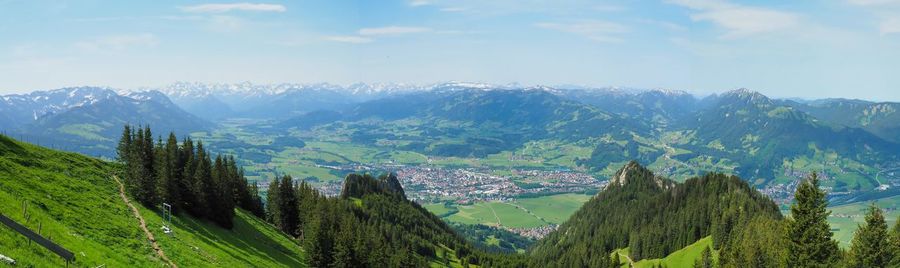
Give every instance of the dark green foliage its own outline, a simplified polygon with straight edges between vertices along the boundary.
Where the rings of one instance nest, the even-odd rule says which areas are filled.
[[[124,175],[128,192],[138,201],[150,208],[156,208],[162,201],[171,205],[176,213],[184,210],[197,217],[208,219],[229,230],[233,225],[232,220],[235,214],[234,207],[239,206],[258,216],[263,216],[263,207],[255,185],[249,186],[233,158],[217,156],[213,162],[200,141],[195,151],[192,139],[188,138],[179,147],[175,133],[170,133],[167,140],[163,142],[161,136],[154,145],[152,132],[149,127],[134,129],[126,124],[118,148],[119,158],[125,166]]]
[[[833,267],[840,258],[840,252],[836,241],[831,238],[833,234],[826,219],[830,213],[827,209],[827,202],[825,198],[825,192],[819,188],[819,181],[817,176],[814,172],[810,177],[799,185],[795,195],[795,201],[791,208],[792,221],[788,223],[788,267]]]
[[[719,263],[721,267],[737,268],[750,267],[786,267],[787,248],[786,223],[782,220],[778,220],[767,217],[756,216],[752,219],[729,239],[728,244],[722,245],[719,254]]]
[[[898,216],[898,220],[891,230],[889,235],[889,239],[890,247],[893,251],[894,257],[891,262],[892,267],[900,267],[900,216]]]
[[[888,267],[893,258],[895,253],[889,242],[887,226],[882,211],[872,203],[865,217],[866,221],[864,225],[860,226],[857,230],[853,239],[849,253],[848,267]]]
[[[378,194],[378,193],[396,196],[405,200],[405,194],[400,183],[395,174],[391,173],[391,174],[381,176],[377,179],[372,179],[370,175],[365,175],[349,174],[346,178],[341,193],[341,198],[348,198],[352,197],[357,198],[361,198],[366,195],[371,194]]]
[[[648,258],[660,258],[712,234],[715,248],[727,244],[744,223],[754,216],[761,216],[780,221],[781,215],[773,202],[752,188],[739,178],[720,174],[712,174],[690,179],[680,184],[655,176],[648,170],[632,161],[611,179],[610,186],[589,201],[566,222],[531,249],[535,266],[577,267],[587,263],[592,263],[605,256],[594,253],[629,247],[631,256],[635,261]]]
[[[536,241],[501,228],[477,224],[472,225],[468,224],[450,223],[450,226],[463,237],[480,249],[488,252],[505,253],[511,254],[516,253],[518,249],[526,249]],[[493,237],[499,241],[497,245],[490,245],[484,242],[490,237]]]
[[[281,209],[276,224],[282,231],[293,236],[297,236],[299,213],[298,197],[295,192],[293,178],[287,175],[281,178],[281,181],[278,185],[277,197],[276,202],[279,204],[275,207]]]
[[[696,260],[693,267],[696,268],[711,268],[715,267],[713,260],[711,256],[711,251],[709,247],[708,247],[703,250],[703,251],[700,258]]]
[[[331,198],[324,196],[303,181],[296,185],[288,175],[270,184],[267,212],[267,218],[287,233],[296,235],[303,243],[310,266],[315,267],[427,267],[431,261],[448,261],[446,248],[453,250],[459,259],[486,267],[513,267],[525,265],[522,257],[489,254],[476,251],[441,220],[420,206],[407,200],[395,175],[385,175],[375,178],[370,175],[349,174],[345,180],[345,185],[341,197]],[[293,224],[294,230],[287,228]]]

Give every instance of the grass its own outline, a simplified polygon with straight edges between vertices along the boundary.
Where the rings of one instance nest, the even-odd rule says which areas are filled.
[[[570,193],[530,198],[523,198],[513,202],[477,202],[471,205],[462,206],[446,205],[439,203],[427,204],[423,206],[434,214],[439,216],[444,215],[444,220],[466,224],[481,224],[493,226],[501,225],[512,228],[530,228],[544,226],[552,224],[560,224],[566,220],[586,202],[590,199],[590,195]]]
[[[113,164],[74,153],[63,153],[15,141],[0,135],[0,212],[33,230],[41,229],[41,234],[76,254],[75,267],[155,267],[163,266],[138,226],[138,222],[119,197],[116,184],[109,176],[116,168]],[[241,211],[237,212],[233,230],[223,229],[205,221],[182,215],[173,218],[174,236],[165,235],[161,230],[162,218],[155,212],[136,203],[165,253],[176,263],[184,267],[302,267],[304,254],[296,243],[269,225]],[[65,264],[61,259],[5,226],[0,226],[0,254],[13,258],[23,267],[57,267]],[[27,204],[28,217],[23,216],[23,204]]]
[[[634,263],[634,266],[639,268],[646,267],[653,267],[659,265],[663,267],[693,267],[694,262],[701,257],[703,250],[709,247],[712,251],[712,256],[714,261],[717,261],[718,257],[717,251],[712,250],[712,240],[710,236],[708,236],[686,247],[672,253],[661,259],[647,259],[638,261]],[[620,262],[624,265],[621,267],[628,267],[628,261],[625,257],[620,257]],[[623,255],[628,253],[627,248],[613,253],[616,254],[620,251]]]
[[[511,204],[499,202],[480,202],[472,205],[458,207],[459,212],[453,214],[445,218],[447,220],[467,224],[482,224],[492,226],[502,226],[514,228],[530,228],[543,226],[548,224],[518,207]]]
[[[837,206],[829,207],[832,212],[828,220],[831,225],[834,234],[833,238],[839,242],[842,247],[847,249],[859,224],[863,224],[865,221],[864,217],[868,207],[873,201],[860,202]],[[885,219],[890,229],[895,225],[900,214],[900,195],[886,198],[874,200],[875,204],[881,209],[885,210]]]
[[[87,140],[98,141],[110,141],[110,139],[104,137],[97,133],[103,131],[103,127],[97,125],[91,124],[68,124],[60,127],[58,129],[60,132],[77,136],[83,138]]]
[[[430,212],[435,215],[441,216],[442,215],[447,215],[452,212],[453,212],[457,211],[453,208],[449,207],[443,203],[430,203],[432,204],[427,204],[423,205],[424,208]]]
[[[556,224],[560,224],[566,220],[586,202],[592,197],[590,195],[578,194],[562,194],[532,198],[524,198],[517,201],[519,205],[545,221]]]

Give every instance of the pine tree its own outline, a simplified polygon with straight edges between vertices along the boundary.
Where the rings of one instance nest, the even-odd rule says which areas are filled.
[[[180,190],[182,202],[181,207],[191,210],[196,203],[197,205],[197,195],[196,197],[193,190],[194,184],[194,174],[197,163],[193,143],[190,137],[186,137],[182,143],[181,149],[181,153],[179,154],[180,162],[183,163],[181,168],[181,179],[178,184]]]
[[[282,231],[290,235],[295,236],[300,235],[297,231],[298,226],[299,210],[297,198],[294,188],[292,176],[286,175],[281,178],[278,201],[280,212],[280,216],[278,224]]]
[[[281,213],[279,205],[280,189],[280,178],[275,178],[270,182],[269,187],[267,191],[267,202],[266,207],[267,211],[266,220],[271,223],[275,224],[277,226],[280,221]]]
[[[126,124],[124,127],[123,132],[117,147],[117,160],[122,163],[126,163],[129,159],[129,154],[132,143],[132,131],[130,125]]]
[[[157,198],[161,202],[168,202],[169,193],[168,192],[167,181],[169,180],[172,167],[169,162],[168,155],[166,155],[166,146],[161,137],[158,137],[155,148],[153,149],[154,159],[153,157],[155,170],[154,173],[156,177],[154,181],[155,183],[154,188]]]
[[[191,211],[194,216],[201,217],[206,217],[210,215],[209,202],[211,199],[208,193],[211,183],[212,172],[211,161],[204,148],[202,142],[197,142],[197,151],[195,159],[197,162],[192,181],[192,195],[194,198],[195,203],[191,205]]]
[[[793,218],[788,227],[788,267],[833,267],[838,260],[840,253],[836,242],[832,238],[832,234],[827,218],[830,213],[826,208],[827,204],[824,191],[819,188],[819,180],[815,172],[810,177],[799,185],[795,195],[795,201],[791,208],[791,214]]]
[[[893,257],[894,257],[891,261],[891,267],[900,267],[900,216],[898,216],[898,219],[891,231],[889,238],[890,246],[893,252]]]
[[[162,155],[165,174],[159,182],[163,191],[161,191],[161,197],[163,201],[173,206],[173,212],[178,211],[182,202],[180,184],[183,167],[178,167],[183,164],[180,160],[178,142],[175,134],[170,132],[169,136],[165,144]]]
[[[849,256],[849,267],[887,267],[893,259],[894,253],[889,243],[887,227],[882,211],[873,203],[865,217],[866,221],[864,225],[859,226],[852,241]]]

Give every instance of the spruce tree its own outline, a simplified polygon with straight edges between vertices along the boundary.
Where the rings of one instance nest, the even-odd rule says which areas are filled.
[[[279,204],[280,190],[280,178],[274,178],[270,183],[267,192],[267,197],[266,208],[267,212],[266,219],[267,221],[276,225],[277,226],[280,221],[281,216]]]
[[[182,141],[181,154],[179,154],[180,160],[183,164],[181,168],[182,173],[181,176],[181,180],[178,185],[180,190],[182,202],[181,206],[190,210],[197,204],[197,197],[194,193],[193,189],[194,185],[194,174],[197,163],[193,142],[189,136]]]
[[[208,189],[210,188],[211,170],[211,161],[204,148],[202,142],[197,142],[197,151],[195,159],[197,162],[192,181],[192,195],[195,203],[191,205],[191,211],[194,216],[206,218],[210,214],[209,205],[210,196],[208,194]]]
[[[165,144],[163,155],[166,174],[159,182],[164,190],[160,193],[164,193],[161,197],[163,201],[173,206],[173,212],[177,211],[182,202],[180,184],[182,171],[183,167],[180,168],[183,164],[180,159],[179,154],[178,142],[175,134],[170,132],[169,136]]]
[[[293,180],[291,176],[286,175],[281,178],[278,201],[280,212],[280,216],[278,224],[282,231],[290,235],[295,236],[300,234],[297,232],[299,216],[299,211],[297,196],[294,190]]]
[[[889,242],[887,226],[882,211],[873,203],[865,217],[866,221],[864,225],[858,227],[851,244],[849,259],[849,267],[888,267],[894,256],[893,250]]]
[[[128,153],[129,153],[132,142],[132,133],[131,126],[125,123],[124,127],[123,132],[117,147],[117,160],[122,163],[126,163],[129,159]]]
[[[827,209],[827,204],[825,192],[819,188],[818,174],[814,173],[799,185],[795,195],[795,200],[791,207],[791,214],[793,218],[788,227],[788,267],[833,267],[838,260],[840,252],[836,241],[832,239],[832,234],[827,218],[830,213]]]
[[[890,246],[893,253],[893,258],[891,261],[891,267],[900,267],[900,217],[899,215],[897,221],[891,231],[889,238]]]

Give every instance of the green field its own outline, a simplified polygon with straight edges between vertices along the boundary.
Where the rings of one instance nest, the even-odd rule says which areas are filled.
[[[524,198],[517,201],[519,205],[545,221],[556,224],[560,224],[566,220],[586,202],[592,197],[590,195],[578,194],[559,194],[555,195],[532,198]]]
[[[864,217],[867,210],[872,201],[853,203],[839,206],[829,207],[832,212],[828,220],[831,225],[834,232],[834,238],[839,241],[842,247],[848,247],[859,224],[863,224],[865,220]],[[900,216],[900,196],[891,197],[880,199],[874,201],[877,206],[885,211],[885,218],[888,224],[889,228],[893,228]]]
[[[559,194],[547,196],[519,199],[514,202],[477,202],[471,205],[453,205],[441,203],[426,204],[423,206],[435,215],[448,215],[443,218],[449,221],[467,224],[481,224],[493,226],[501,225],[512,228],[530,228],[562,223],[566,220],[586,202],[592,196],[581,194]]]
[[[113,164],[73,153],[58,152],[19,142],[0,136],[0,213],[36,231],[74,253],[76,257],[74,265],[78,267],[158,267],[163,265],[138,226],[138,221],[118,195],[118,187],[110,175],[116,169]],[[166,255],[174,262],[183,267],[303,267],[303,253],[298,244],[269,225],[239,210],[234,221],[235,225],[232,230],[226,230],[204,220],[197,220],[185,215],[174,217],[172,222],[173,236],[166,235],[160,230],[163,220],[157,213],[135,203]],[[0,254],[13,258],[23,267],[64,266],[63,260],[3,225],[0,229]],[[28,218],[23,215],[23,206],[27,206]]]
[[[458,207],[458,212],[446,217],[447,220],[467,224],[481,224],[493,226],[504,226],[514,228],[529,228],[542,226],[549,224],[511,204],[498,202],[480,202],[472,205]]]

